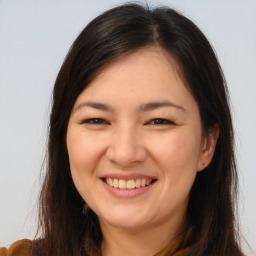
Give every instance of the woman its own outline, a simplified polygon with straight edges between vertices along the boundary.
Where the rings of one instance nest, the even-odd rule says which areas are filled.
[[[224,78],[216,57],[208,41],[199,29],[189,20],[172,9],[166,8],[151,9],[135,4],[126,4],[107,11],[92,21],[81,33],[72,46],[62,66],[55,83],[50,124],[47,172],[40,196],[40,221],[39,226],[42,238],[34,241],[24,240],[15,243],[9,250],[9,255],[101,255],[105,256],[126,255],[150,255],[231,256],[242,255],[235,226],[236,170],[233,148],[233,133],[226,86]]]

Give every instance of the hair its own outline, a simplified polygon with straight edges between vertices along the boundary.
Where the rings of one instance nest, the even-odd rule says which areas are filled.
[[[143,47],[156,46],[165,50],[175,59],[188,86],[199,107],[201,120],[204,133],[208,134],[215,125],[219,126],[219,134],[214,155],[210,165],[202,172],[198,172],[190,194],[187,212],[187,222],[192,231],[183,248],[191,247],[190,256],[222,256],[230,255],[234,256],[243,255],[240,249],[238,233],[235,218],[237,187],[237,174],[233,146],[234,142],[232,122],[228,100],[228,93],[223,73],[213,50],[210,44],[204,35],[193,22],[175,10],[167,7],[150,8],[139,4],[128,3],[109,10],[92,20],[83,30],[74,42],[69,51],[58,74],[53,91],[53,100],[49,132],[47,170],[40,196],[39,226],[42,231],[42,245],[45,255],[52,256],[60,255],[64,256],[77,255],[82,255],[85,238],[87,236],[89,246],[95,251],[100,250],[102,236],[97,217],[91,210],[84,216],[82,212],[84,202],[74,186],[71,176],[66,141],[67,126],[73,106],[78,96],[95,77],[98,71],[107,64],[127,54]]]

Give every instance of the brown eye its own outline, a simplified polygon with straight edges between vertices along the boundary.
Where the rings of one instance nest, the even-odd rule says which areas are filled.
[[[93,118],[85,120],[81,123],[90,124],[100,125],[103,124],[107,124],[109,123],[105,120],[100,118]]]
[[[149,124],[156,125],[166,125],[175,124],[171,121],[166,119],[156,118],[154,119],[152,119],[149,123]]]

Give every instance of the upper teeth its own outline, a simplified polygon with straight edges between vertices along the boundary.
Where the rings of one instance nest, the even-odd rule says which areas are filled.
[[[121,180],[114,178],[115,179],[110,178],[106,178],[108,179],[105,179],[107,184],[115,188],[124,189],[132,189],[141,187],[145,187],[145,186],[150,184],[152,181],[152,179],[147,179],[145,178],[133,180],[133,179],[127,181],[120,179]]]

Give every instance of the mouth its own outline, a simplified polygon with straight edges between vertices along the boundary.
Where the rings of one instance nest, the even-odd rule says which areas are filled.
[[[126,180],[115,178],[103,178],[102,181],[111,187],[123,190],[132,190],[141,188],[149,186],[155,182],[156,182],[156,179],[142,178],[132,179]]]

